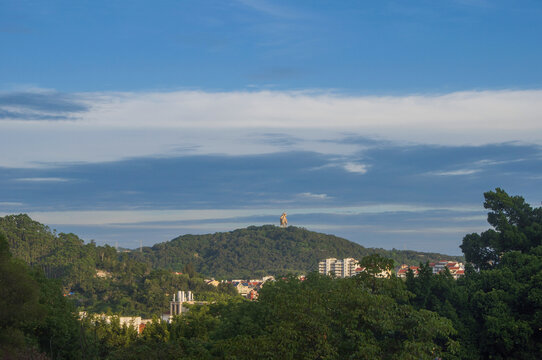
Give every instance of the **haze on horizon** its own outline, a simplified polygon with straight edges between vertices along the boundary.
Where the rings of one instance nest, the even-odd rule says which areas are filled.
[[[289,224],[344,237],[366,246],[460,254],[459,245],[465,234],[487,229],[482,193],[500,187],[538,207],[542,199],[542,93],[541,2],[465,0],[360,3],[355,1],[323,1],[219,0],[202,2],[125,2],[5,1],[0,4],[0,42],[4,50],[0,62],[0,215],[25,213],[59,231],[75,233],[87,240],[133,248],[165,241],[186,233],[207,233],[269,223],[276,224],[281,213],[287,211]]]

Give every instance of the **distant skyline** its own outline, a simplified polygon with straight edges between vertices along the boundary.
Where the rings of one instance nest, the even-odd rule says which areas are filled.
[[[535,1],[503,1],[463,0],[398,2],[236,0],[232,1],[134,2],[0,1],[0,117],[0,215],[24,212],[59,231],[76,233],[84,239],[131,248],[166,241],[181,234],[226,231],[250,225],[277,224],[281,212],[288,212],[289,224],[341,236],[365,246],[442,252],[457,256],[463,235],[488,229],[482,193],[499,186],[539,207],[542,200],[542,47],[542,3]]]

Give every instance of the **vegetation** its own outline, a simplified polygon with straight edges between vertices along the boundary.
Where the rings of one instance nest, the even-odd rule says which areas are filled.
[[[118,253],[115,248],[108,246],[98,246],[93,242],[86,244],[74,234],[61,233],[57,235],[46,226],[34,221],[26,215],[11,215],[0,219],[0,230],[5,233],[14,256],[24,261],[36,271],[40,271],[48,277],[61,281],[64,294],[73,299],[78,309],[99,313],[121,313],[125,315],[141,315],[147,317],[157,314],[168,308],[170,294],[178,290],[192,290],[202,299],[210,299],[235,292],[230,288],[207,285],[202,277],[193,270],[191,264],[186,264],[185,269],[189,271],[179,275],[163,269],[154,269],[149,261],[137,259],[130,253]]]
[[[308,273],[317,270],[318,262],[324,258],[333,257],[340,258],[353,257],[359,259],[371,254],[377,254],[395,260],[395,265],[404,264],[417,264],[421,262],[436,261],[445,258],[459,261],[463,258],[433,253],[426,253],[407,250],[388,250],[373,248],[366,248],[356,243],[334,236],[310,231],[295,227],[282,228],[270,225],[254,226],[229,232],[201,235],[182,235],[170,241],[143,248],[143,252],[118,252],[108,245],[98,246],[93,242],[85,244],[76,234],[54,233],[48,227],[33,220],[25,214],[0,217],[0,231],[4,231],[8,239],[12,253],[30,265],[42,268],[48,277],[62,278],[67,289],[71,289],[85,280],[95,277],[97,269],[115,273],[123,272],[139,277],[153,269],[166,269],[181,273],[187,266],[197,273],[218,278],[251,278],[259,276]]]
[[[542,350],[542,208],[531,208],[520,196],[510,196],[500,188],[485,194],[489,222],[493,228],[480,234],[466,234],[461,247],[468,263],[465,277],[455,280],[446,272],[434,275],[428,264],[421,264],[419,276],[409,273],[405,282],[395,277],[381,278],[373,276],[393,266],[393,261],[378,254],[367,255],[362,261],[368,271],[351,278],[341,279],[311,273],[303,281],[291,275],[263,286],[258,301],[251,302],[216,291],[207,293],[211,301],[203,305],[193,305],[188,313],[168,324],[155,318],[139,336],[133,328],[122,326],[115,318],[109,323],[98,318],[77,320],[70,297],[63,297],[59,281],[44,277],[44,270],[73,282],[69,263],[43,265],[48,253],[46,245],[30,257],[34,268],[11,256],[8,244],[0,233],[0,287],[5,295],[0,298],[0,356],[4,358],[107,359],[243,359],[247,358],[284,359],[539,359]],[[151,249],[138,260],[130,256],[120,255],[107,257],[108,248],[88,244],[80,246],[94,256],[83,256],[111,273],[111,278],[92,278],[116,289],[131,289],[144,298],[168,289],[174,279],[170,271],[150,269]],[[184,271],[189,287],[198,284],[197,266],[185,264]],[[53,235],[50,241],[75,241],[72,235]],[[124,267],[134,270],[131,280],[117,274]]]
[[[461,258],[434,253],[366,248],[356,243],[335,236],[318,233],[295,227],[282,228],[271,225],[254,226],[229,232],[201,235],[185,235],[164,243],[160,243],[144,250],[143,257],[152,263],[154,267],[173,269],[179,271],[186,263],[192,263],[199,273],[220,278],[246,278],[271,274],[276,275],[292,273],[303,274],[318,270],[318,261],[329,257],[342,258],[351,257],[359,259],[371,254],[377,254],[393,259],[397,264],[415,264],[428,261],[437,261],[443,258],[459,260]]]
[[[61,288],[57,281],[45,278],[41,272],[34,271],[21,261],[12,257],[4,235],[0,233],[0,288],[2,292],[0,299],[0,357],[8,359],[17,359],[21,358],[36,359],[48,358],[44,352],[56,358],[76,358],[81,355],[77,346],[78,341],[79,323],[74,314],[74,305],[62,296]]]
[[[488,221],[494,228],[479,234],[470,234],[464,237],[461,247],[469,264],[464,278],[454,281],[448,273],[433,275],[427,266],[423,266],[417,279],[411,273],[407,281],[407,288],[416,295],[411,302],[416,308],[431,310],[451,320],[458,331],[458,337],[461,344],[461,359],[539,359],[542,349],[542,208],[532,208],[519,196],[510,196],[500,188],[495,191],[485,193],[485,208],[489,209]]]
[[[292,227],[284,229],[273,226],[251,227],[227,233],[219,233],[199,236],[187,235],[146,249],[142,252],[118,252],[111,246],[97,246],[94,242],[86,243],[75,234],[59,233],[21,213],[0,218],[0,230],[6,235],[11,253],[35,270],[41,270],[46,277],[61,280],[64,294],[74,300],[78,309],[99,313],[121,313],[125,315],[139,315],[150,317],[167,309],[170,294],[180,289],[194,291],[198,299],[209,299],[236,294],[235,290],[226,286],[214,287],[206,284],[201,274],[226,278],[252,277],[271,274],[306,273],[310,270],[315,270],[319,260],[327,256],[346,257],[359,257],[372,253],[392,254],[381,249],[368,249],[344,239]],[[426,254],[413,252],[395,252],[395,259],[431,259],[443,256],[435,254],[431,257]]]
[[[426,310],[417,310],[408,304],[409,295],[402,280],[375,279],[369,276],[343,279],[335,279],[312,272],[303,282],[292,276],[263,287],[258,302],[234,301],[195,308],[185,316],[178,318],[171,324],[152,324],[138,340],[109,355],[112,359],[142,359],[157,355],[162,358],[215,359],[389,359],[432,359],[453,354],[457,351],[458,343],[451,338],[455,332],[450,321]]]

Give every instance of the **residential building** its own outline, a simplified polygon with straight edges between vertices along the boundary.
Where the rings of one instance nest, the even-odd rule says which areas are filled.
[[[328,258],[319,262],[319,274],[329,275],[333,274],[337,277],[345,278],[346,277],[350,277],[356,274],[356,268],[358,268],[358,260],[351,258],[340,259],[332,258]]]
[[[146,324],[152,321],[152,319],[143,319],[139,316],[120,316],[116,315],[96,314],[89,314],[86,312],[79,312],[80,319],[87,318],[94,320],[100,320],[104,321],[108,324],[118,319],[120,326],[132,327],[139,334],[141,334]]]
[[[456,262],[454,261],[442,260],[437,262],[432,262],[428,264],[433,274],[438,274],[447,269],[455,280],[456,279],[464,275],[465,271],[463,263]],[[403,264],[397,272],[397,276],[401,278],[406,278],[406,275],[409,269],[414,272],[414,276],[418,276],[419,272],[419,266],[410,266]]]
[[[419,272],[419,267],[417,266],[411,266],[404,264],[399,268],[399,269],[397,272],[397,277],[402,278],[406,278],[408,271],[410,270],[413,272],[414,276],[418,276]]]
[[[211,285],[215,287],[217,287],[220,283],[220,282],[214,279],[206,279],[204,280],[207,285]]]
[[[392,274],[391,270],[383,270],[380,272],[375,274],[375,277],[380,278],[390,278]],[[365,271],[366,268],[364,267],[357,267],[355,270],[353,275],[357,275]]]
[[[429,263],[429,265],[432,269],[433,274],[437,274],[443,271],[447,268],[451,274],[454,279],[464,275],[464,264],[457,262],[445,260],[440,261],[435,263]]]

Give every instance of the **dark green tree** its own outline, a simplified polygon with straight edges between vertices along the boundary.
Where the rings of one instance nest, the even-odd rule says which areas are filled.
[[[484,208],[491,210],[488,214],[488,223],[494,227],[480,234],[473,233],[464,237],[461,247],[467,261],[479,269],[489,269],[495,267],[504,253],[511,251],[529,252],[533,248],[542,245],[542,208],[533,208],[520,196],[510,196],[503,190],[498,187],[495,191],[485,192]]]

